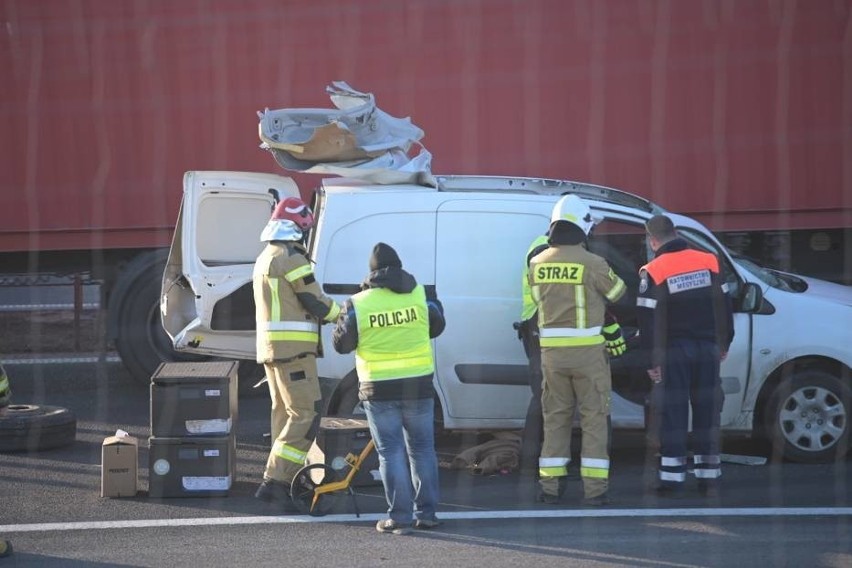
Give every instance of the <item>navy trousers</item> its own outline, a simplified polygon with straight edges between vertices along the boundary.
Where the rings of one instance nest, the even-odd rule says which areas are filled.
[[[663,378],[660,441],[660,481],[667,484],[681,484],[686,480],[688,447],[689,412],[692,408],[692,448],[694,456],[694,472],[696,477],[705,482],[713,482],[721,475],[720,462],[720,418],[724,397],[721,387],[719,349],[714,342],[689,339],[676,339],[669,341]]]

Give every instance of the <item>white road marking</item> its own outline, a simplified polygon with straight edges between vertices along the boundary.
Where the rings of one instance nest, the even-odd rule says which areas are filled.
[[[560,510],[546,511],[540,510],[457,512],[444,512],[439,515],[442,520],[499,519],[607,518],[630,517],[680,518],[689,517],[753,517],[852,516],[852,507],[770,508],[690,508],[668,509],[628,509]],[[10,525],[0,525],[0,534],[31,532],[53,532],[58,531],[200,526],[218,526],[325,523],[373,522],[385,518],[386,514],[362,514],[359,518],[353,514],[313,517],[300,515],[288,516],[260,516],[133,520],[45,523]]]

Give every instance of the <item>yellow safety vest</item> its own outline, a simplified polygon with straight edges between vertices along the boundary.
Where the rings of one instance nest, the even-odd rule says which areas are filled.
[[[382,288],[369,289],[352,296],[352,303],[355,310],[358,330],[358,343],[355,354],[357,373],[360,381],[378,381],[422,376],[434,373],[434,363],[431,342],[429,335],[429,317],[423,285],[417,285],[411,293],[401,294]]]
[[[528,249],[524,259],[522,278],[522,310],[521,321],[526,321],[533,317],[537,309],[537,305],[533,298],[528,278],[529,266],[528,262],[530,253],[536,248],[548,244],[548,237],[545,235],[541,235],[534,240]]]

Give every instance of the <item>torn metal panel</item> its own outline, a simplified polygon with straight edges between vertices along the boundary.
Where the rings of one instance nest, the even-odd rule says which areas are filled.
[[[431,155],[419,142],[425,133],[408,118],[396,118],[377,108],[373,94],[356,91],[344,82],[335,82],[326,89],[337,109],[282,109],[259,112],[259,136],[262,142],[261,147],[270,151],[280,166],[288,170],[307,173],[330,174],[366,180],[375,183],[414,183],[436,186],[431,174]],[[421,147],[419,153],[412,158],[407,154],[414,144]]]

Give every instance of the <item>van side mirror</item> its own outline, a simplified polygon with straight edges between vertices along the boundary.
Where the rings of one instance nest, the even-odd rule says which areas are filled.
[[[743,313],[757,313],[761,311],[763,304],[763,298],[762,289],[757,284],[748,282],[744,285],[741,296],[742,299],[740,308]]]

